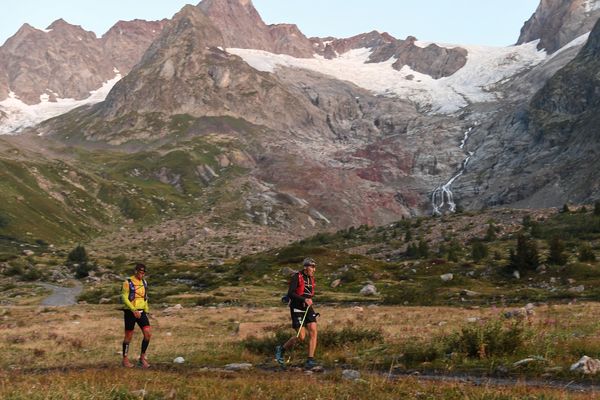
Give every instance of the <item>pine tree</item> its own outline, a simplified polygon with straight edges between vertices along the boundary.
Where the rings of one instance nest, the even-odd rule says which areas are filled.
[[[564,252],[565,248],[564,242],[560,238],[555,236],[549,241],[549,245],[550,253],[547,259],[548,264],[562,265],[566,264],[567,260],[567,256]]]
[[[471,254],[472,258],[475,262],[479,262],[480,261],[488,256],[488,249],[486,245],[481,241],[479,240],[474,240],[471,246]]]
[[[489,222],[488,226],[484,240],[488,242],[494,241],[496,239],[497,235],[497,229],[493,222]]]
[[[594,205],[594,215],[599,216],[600,216],[600,201],[596,201]]]
[[[420,239],[419,241],[418,248],[418,256],[421,258],[428,258],[429,254],[429,248],[428,244],[424,239]]]
[[[510,258],[511,262],[511,266],[521,271],[528,270],[535,270],[539,265],[539,254],[536,242],[527,238],[526,236],[521,234],[517,239],[517,245],[516,252],[511,249],[511,254]]]

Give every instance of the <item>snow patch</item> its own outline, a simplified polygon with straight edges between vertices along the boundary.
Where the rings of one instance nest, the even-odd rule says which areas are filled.
[[[394,58],[381,63],[367,63],[372,51],[367,48],[355,49],[345,53],[337,58],[330,60],[318,55],[313,58],[301,59],[287,55],[275,54],[259,50],[230,48],[227,52],[240,56],[254,69],[265,72],[276,73],[277,68],[300,68],[319,72],[337,79],[348,81],[377,94],[396,97],[412,101],[434,113],[453,113],[473,102],[481,102],[494,101],[497,97],[493,90],[494,84],[536,65],[548,57],[544,51],[537,51],[537,40],[523,45],[506,47],[474,46],[461,46],[468,51],[467,62],[465,66],[451,76],[437,80],[428,75],[417,72],[405,65],[400,71],[393,69]]]
[[[589,13],[600,8],[600,1],[598,0],[586,0],[583,5],[586,13]]]
[[[117,73],[114,78],[105,82],[99,89],[91,91],[88,98],[81,100],[77,100],[69,98],[57,98],[55,102],[49,102],[50,96],[46,93],[40,95],[40,103],[33,105],[26,104],[19,99],[14,92],[10,91],[8,98],[0,102],[0,115],[5,114],[5,118],[0,120],[0,134],[13,134],[18,133],[25,128],[35,125],[45,120],[67,112],[77,107],[88,104],[94,104],[103,101],[112,88],[122,77],[120,73]]]
[[[570,42],[566,44],[550,56],[549,59],[551,59],[567,49],[578,46],[583,46],[588,40],[589,36],[591,32],[582,35],[576,38]]]

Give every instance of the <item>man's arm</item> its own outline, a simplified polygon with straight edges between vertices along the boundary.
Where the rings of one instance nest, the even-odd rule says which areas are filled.
[[[123,304],[130,310],[133,312],[135,309],[132,304],[129,300],[129,286],[128,281],[126,281],[123,283],[121,296]]]
[[[302,296],[297,294],[296,291],[298,287],[299,276],[298,278],[299,273],[296,273],[291,280],[289,287],[288,293],[288,297],[295,300],[303,302],[305,301],[305,297]]]

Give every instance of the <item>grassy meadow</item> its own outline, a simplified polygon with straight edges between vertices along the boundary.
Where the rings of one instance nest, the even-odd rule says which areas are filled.
[[[368,398],[531,399],[595,398],[598,378],[569,369],[581,356],[600,357],[600,304],[600,266],[597,257],[600,246],[600,205],[559,210],[494,210],[460,213],[439,218],[416,218],[378,227],[361,226],[314,236],[282,247],[216,261],[179,259],[148,252],[153,337],[149,352],[151,370],[121,368],[122,313],[118,310],[120,285],[136,260],[94,248],[52,246],[42,240],[20,241],[3,236],[0,241],[0,399],[103,399],[290,398],[351,399]],[[291,352],[288,371],[279,371],[273,359],[273,348],[290,336],[288,308],[280,302],[290,276],[307,254],[318,261],[316,309],[320,313],[317,358],[326,372],[307,375],[302,369],[305,348]],[[72,286],[75,278],[83,286],[77,305],[65,307],[41,306],[41,302],[50,292],[38,282]],[[251,370],[233,372],[224,368],[228,363],[252,363]],[[361,371],[360,380],[346,380],[342,374],[347,369]],[[138,355],[141,335],[137,332],[130,350],[132,358]],[[377,288],[370,296],[359,292],[368,283]],[[174,364],[175,357],[184,357],[184,364]],[[176,304],[183,306],[179,311],[168,312]]]

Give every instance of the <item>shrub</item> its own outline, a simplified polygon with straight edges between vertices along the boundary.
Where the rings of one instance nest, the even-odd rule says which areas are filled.
[[[585,262],[591,262],[596,260],[595,254],[594,253],[590,245],[583,243],[579,248],[579,253],[578,257],[580,261]]]
[[[68,255],[67,257],[67,261],[69,264],[80,263],[85,263],[89,260],[88,259],[87,253],[83,245],[79,245],[73,249]]]
[[[429,343],[410,342],[405,345],[403,359],[407,364],[430,361],[453,354],[460,354],[469,358],[480,358],[499,357],[514,354],[521,350],[525,349],[532,335],[531,331],[526,329],[521,321],[512,322],[507,324],[497,318],[484,324],[475,324],[464,327],[457,333],[433,338]]]
[[[594,205],[594,215],[599,216],[600,216],[600,201],[596,201]]]
[[[482,325],[476,324],[465,327],[460,332],[450,336],[445,343],[446,347],[446,353],[456,352],[462,353],[471,358],[483,358],[501,356],[513,354],[525,347],[526,341],[529,335],[521,321],[512,322],[506,326],[501,320],[497,319],[488,322]]]
[[[381,330],[375,329],[351,327],[345,327],[341,330],[327,329],[318,332],[319,348],[324,350],[342,347],[350,344],[363,343],[381,343],[384,339]],[[271,355],[275,347],[284,343],[294,334],[287,328],[281,327],[275,331],[274,335],[261,338],[249,337],[242,342],[243,346],[248,350],[254,353]]]

